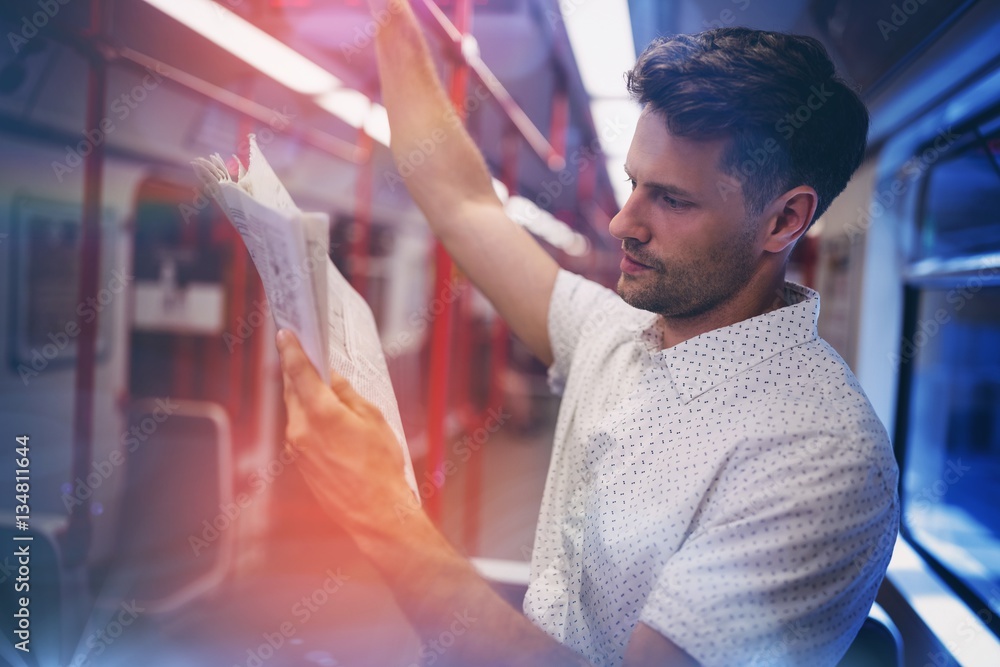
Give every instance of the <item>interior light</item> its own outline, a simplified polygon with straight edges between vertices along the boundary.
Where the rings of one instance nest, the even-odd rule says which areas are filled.
[[[368,135],[378,142],[386,146],[390,145],[390,129],[387,111],[384,106],[377,104],[372,104],[365,123],[365,129]]]
[[[546,210],[541,208],[534,202],[518,195],[508,196],[504,204],[505,211],[509,218],[524,227],[531,233],[572,256],[582,256],[587,254],[590,249],[589,241],[582,235],[576,232],[564,222],[554,217]],[[494,188],[500,192],[495,183]]]
[[[607,2],[568,6],[563,11],[565,26],[585,88],[591,100],[591,111],[599,141],[606,156],[613,189],[619,206],[623,206],[632,189],[624,178],[617,178],[628,150],[638,113],[638,107],[630,100],[622,75],[634,65],[635,49],[627,0],[611,0]],[[593,44],[601,44],[600,48],[593,48]]]
[[[315,102],[322,108],[337,116],[349,125],[355,128],[361,128],[369,114],[372,104],[370,99],[356,90],[345,88],[340,88],[315,97]]]
[[[272,36],[221,5],[211,0],[144,0],[148,3],[241,59],[268,76],[297,92],[308,95],[316,95],[338,87],[340,82],[334,75]]]
[[[355,128],[364,127],[373,140],[388,146],[390,136],[386,110],[360,92],[343,86],[337,77],[274,37],[213,0],[144,0],[148,3],[221,47],[276,81],[295,91],[312,97],[317,105]]]
[[[615,0],[597,3],[581,3],[566,7],[562,13],[566,29],[585,88],[592,97],[612,98],[626,96],[623,74],[633,66],[635,61],[635,49],[627,0]]]

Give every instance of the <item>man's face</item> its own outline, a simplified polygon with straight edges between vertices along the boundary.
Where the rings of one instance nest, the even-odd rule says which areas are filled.
[[[728,141],[697,141],[672,135],[667,128],[664,116],[646,108],[640,117],[625,164],[627,177],[632,181],[633,191],[625,206],[609,225],[610,232],[622,241],[625,256],[617,289],[620,296],[632,306],[674,318],[691,317],[707,312],[728,299],[747,283],[757,268],[762,252],[757,220],[748,219],[738,181],[721,171],[719,163]]]

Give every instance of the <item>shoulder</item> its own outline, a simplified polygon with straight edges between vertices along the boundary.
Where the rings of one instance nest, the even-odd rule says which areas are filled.
[[[761,475],[810,480],[815,483],[818,475],[826,483],[848,487],[868,484],[877,478],[880,490],[889,497],[896,494],[898,470],[888,433],[854,374],[846,363],[826,341],[817,338],[782,352],[754,371],[772,377],[759,408],[746,415],[736,432],[730,465],[745,471],[749,467]]]

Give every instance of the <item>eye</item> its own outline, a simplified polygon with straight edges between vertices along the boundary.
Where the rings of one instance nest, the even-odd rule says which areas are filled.
[[[632,185],[631,186],[632,191],[634,191],[636,187],[636,182],[633,178],[629,177],[628,177],[624,180]]]
[[[671,210],[682,210],[686,207],[686,203],[668,196],[664,196],[663,200]]]

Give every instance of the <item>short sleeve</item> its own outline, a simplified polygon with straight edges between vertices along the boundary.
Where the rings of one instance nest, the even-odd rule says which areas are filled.
[[[565,386],[573,356],[581,339],[600,325],[610,320],[610,313],[623,303],[616,293],[604,286],[560,268],[553,290],[548,311],[548,332],[554,360],[548,371],[548,383],[554,393],[561,394]]]
[[[859,448],[830,435],[816,435],[807,440],[790,439],[779,446],[760,442],[752,454],[735,456],[713,484],[711,506],[678,551],[666,562],[638,619],[671,640],[707,667],[730,665],[835,665],[852,641],[868,613],[886,569],[898,531],[897,470],[871,451],[882,451],[880,443]]]

